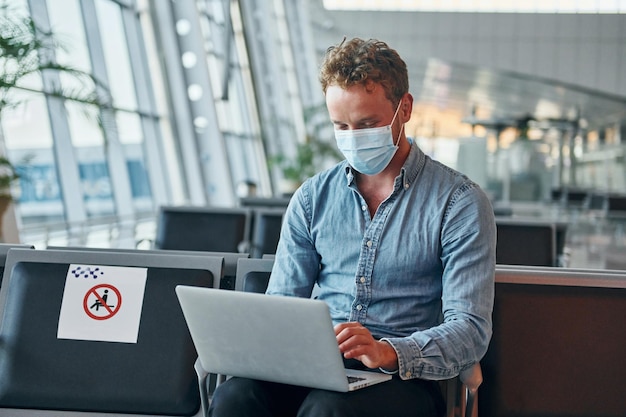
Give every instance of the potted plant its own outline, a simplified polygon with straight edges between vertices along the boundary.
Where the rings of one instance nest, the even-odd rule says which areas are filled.
[[[4,201],[10,202],[12,199],[11,187],[20,177],[15,167],[7,158],[0,156],[0,202]],[[6,206],[0,203],[0,215],[5,211],[1,208]]]
[[[290,195],[308,178],[326,168],[330,165],[344,159],[336,147],[333,141],[325,141],[319,138],[332,136],[332,126],[330,122],[325,103],[317,104],[303,108],[303,116],[307,132],[304,142],[299,142],[296,146],[296,152],[293,156],[282,153],[277,154],[268,159],[270,168],[277,167],[281,170],[282,176],[280,189],[283,194]]]
[[[29,15],[24,16],[11,9],[5,2],[0,2],[0,112],[6,108],[15,107],[24,101],[11,94],[16,90],[39,93],[43,91],[28,86],[27,79],[34,74],[41,73],[48,71],[69,75],[77,84],[71,88],[56,87],[50,91],[44,91],[45,94],[89,105],[107,106],[110,101],[98,96],[96,92],[96,87],[102,87],[106,94],[106,89],[90,74],[71,66],[57,63],[54,58],[54,52],[58,49],[68,49],[58,42],[52,32],[41,29]]]
[[[341,156],[337,149],[330,143],[308,136],[306,142],[297,144],[295,156],[291,158],[286,155],[281,153],[269,159],[270,166],[276,166],[281,170],[282,174],[281,192],[286,195],[294,192],[307,178],[311,177],[323,169],[328,165],[329,161],[336,162],[340,160]]]
[[[15,182],[19,180],[20,176],[13,164],[5,157],[0,156],[0,237],[3,237],[2,223],[2,219],[9,206],[13,200],[12,187]]]

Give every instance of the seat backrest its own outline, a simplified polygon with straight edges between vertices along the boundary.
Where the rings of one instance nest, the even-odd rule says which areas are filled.
[[[156,249],[224,252],[246,252],[250,233],[251,217],[250,210],[242,208],[228,208],[185,206],[161,206],[158,215],[156,236],[154,245]]]
[[[224,258],[223,275],[219,280],[214,282],[215,288],[230,289],[234,289],[234,285],[237,267],[237,261],[241,258],[247,258],[250,254],[239,252],[222,252],[182,250],[163,250],[159,249],[151,250],[124,248],[100,248],[72,246],[48,246],[47,249],[52,250],[94,251],[107,252],[135,253],[140,254],[169,254],[180,255],[197,256],[220,257]]]
[[[609,212],[617,212],[622,214],[626,214],[626,195],[613,195],[608,195],[608,208]]]
[[[30,250],[9,250],[3,286],[0,290],[0,338],[3,348],[0,352],[0,415],[17,415],[17,409],[29,409],[28,416],[49,415],[50,410],[58,410],[64,416],[73,412],[160,415],[196,415],[200,409],[200,396],[193,364],[197,356],[175,293],[176,284],[213,287],[213,281],[222,275],[223,258],[175,254],[146,254],[90,251]]]
[[[252,208],[256,209],[261,208],[280,208],[284,209],[288,206],[290,199],[289,197],[263,197],[252,196],[248,197],[243,197],[239,199],[239,205],[242,207]]]
[[[546,223],[542,222],[510,220],[511,219],[496,219],[497,233],[496,258],[496,264],[511,265],[556,266],[557,262],[557,241],[556,225],[550,222]]]
[[[253,230],[251,240],[250,254],[252,258],[260,258],[264,255],[269,254],[275,254],[280,236],[282,221],[285,209],[254,209]]]
[[[0,243],[0,287],[2,284],[1,276],[3,276],[4,272],[7,254],[10,249],[34,249],[34,246],[30,245],[22,244],[18,244]]]
[[[496,270],[495,299],[493,317],[493,336],[486,355],[481,362],[484,379],[480,389],[479,416],[484,417],[505,417],[513,415],[523,417],[555,415],[566,416],[597,416],[612,417],[623,416],[626,409],[623,378],[626,373],[624,354],[626,335],[621,318],[626,315],[626,272],[560,268],[497,266]]]
[[[567,205],[569,207],[579,207],[583,206],[584,202],[588,197],[589,191],[584,189],[576,190],[571,189],[566,191]]]
[[[471,417],[476,416],[477,408],[477,391],[479,386],[482,382],[482,376],[480,364],[475,364],[473,367],[461,373],[459,377],[447,381],[446,388],[450,394],[447,397],[448,416],[454,416],[450,413],[456,408],[457,401],[461,400],[460,409],[463,417]],[[268,285],[274,261],[274,257],[262,259],[252,258],[239,260],[237,269],[236,290],[241,291],[264,293]],[[460,384],[456,383],[460,380]]]
[[[238,262],[235,286],[235,290],[249,292],[264,293],[267,287],[271,273],[272,268],[274,263],[274,259],[269,259],[249,258],[247,259],[240,259]]]
[[[478,390],[483,381],[482,372],[480,362],[475,364],[461,372],[460,375],[454,378],[442,381],[445,394],[446,394],[446,417],[478,417]]]
[[[587,210],[604,211],[608,209],[608,197],[606,193],[590,192],[586,200],[583,208]]]

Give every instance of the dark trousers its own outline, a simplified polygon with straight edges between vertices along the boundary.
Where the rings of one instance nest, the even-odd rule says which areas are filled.
[[[209,410],[209,416],[214,417],[383,417],[442,417],[445,412],[445,403],[437,382],[420,380],[419,379],[404,381],[395,376],[391,381],[379,384],[352,392],[344,393],[295,386],[241,378],[232,378],[220,385],[214,393]]]

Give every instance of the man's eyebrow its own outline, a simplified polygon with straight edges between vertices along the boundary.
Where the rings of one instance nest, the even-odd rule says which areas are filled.
[[[362,124],[370,122],[376,122],[380,119],[376,116],[370,116],[362,118],[356,121],[356,124]],[[336,124],[348,124],[347,122],[338,120],[332,120],[331,118],[331,123]]]
[[[373,115],[371,116],[365,117],[361,119],[358,121],[359,123],[377,121],[381,119],[377,116],[379,115]]]

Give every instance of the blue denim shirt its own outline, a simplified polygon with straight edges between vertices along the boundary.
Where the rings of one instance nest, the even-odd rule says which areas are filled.
[[[397,352],[400,378],[447,379],[480,360],[486,351],[491,335],[491,319],[494,291],[496,229],[492,206],[483,191],[465,176],[428,157],[413,143],[400,175],[395,180],[394,190],[371,218],[365,201],[358,191],[352,170],[345,161],[307,180],[294,194],[285,215],[273,269],[267,293],[309,298],[315,284],[320,285],[318,297],[329,305],[333,322],[357,321],[369,329],[375,337],[388,341]]]

